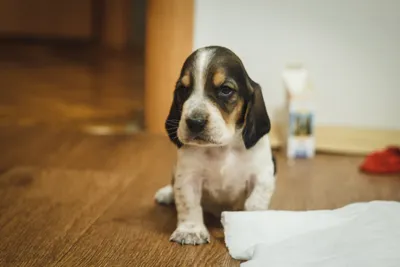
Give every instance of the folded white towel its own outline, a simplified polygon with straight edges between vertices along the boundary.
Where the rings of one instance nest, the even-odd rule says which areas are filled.
[[[272,210],[256,212],[222,212],[222,223],[224,228],[226,245],[232,257],[239,260],[249,260],[241,265],[249,267],[260,266],[272,267],[281,266],[312,267],[321,266],[337,267],[348,266],[355,267],[359,266],[400,267],[400,203],[392,201],[374,201],[370,202],[351,204],[342,208],[333,210],[301,211],[276,211]]]

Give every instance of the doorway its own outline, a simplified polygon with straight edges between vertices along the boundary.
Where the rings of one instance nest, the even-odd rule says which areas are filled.
[[[145,129],[150,133],[165,134],[164,122],[172,100],[172,92],[181,67],[186,57],[191,53],[193,41],[194,0],[75,0],[63,1],[41,0],[0,0],[0,93],[0,125],[53,125],[59,127],[66,125],[71,129],[81,129],[95,133],[136,132]]]
[[[100,132],[106,128],[113,131],[136,131],[142,129],[143,124],[144,94],[144,61],[146,10],[146,0],[76,0],[62,1],[42,0],[38,1],[24,0],[0,0],[0,95],[0,123],[4,125],[22,125],[26,126],[45,125],[78,129],[95,132]]]

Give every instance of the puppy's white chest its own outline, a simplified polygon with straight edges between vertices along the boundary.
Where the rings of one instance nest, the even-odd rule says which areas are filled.
[[[227,182],[231,183],[236,181],[246,179],[243,176],[244,172],[246,172],[248,163],[244,156],[238,153],[231,151],[229,151],[214,157],[210,157],[209,160],[208,179],[215,180],[219,180],[222,182]]]
[[[235,206],[241,206],[246,196],[246,187],[251,175],[251,163],[246,155],[242,153],[230,150],[224,151],[212,150],[206,152],[207,158],[204,168],[203,185],[203,201],[204,205],[221,205],[235,209]]]

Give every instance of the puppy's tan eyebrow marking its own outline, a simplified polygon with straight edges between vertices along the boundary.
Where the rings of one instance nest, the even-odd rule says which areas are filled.
[[[226,76],[224,71],[222,70],[217,70],[214,75],[213,78],[213,82],[214,86],[218,87],[219,86],[220,86],[225,82]]]
[[[190,75],[188,73],[184,73],[186,74],[181,78],[181,82],[183,86],[188,87],[189,87],[190,83]]]

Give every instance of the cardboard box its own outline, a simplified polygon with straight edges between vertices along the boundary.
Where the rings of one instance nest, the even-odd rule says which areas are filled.
[[[288,158],[312,158],[315,154],[315,115],[314,94],[309,77],[309,73],[301,64],[297,63],[295,64],[288,64],[285,68],[282,74],[283,82],[286,93],[287,125],[286,130],[287,134],[286,143],[286,152]]]

